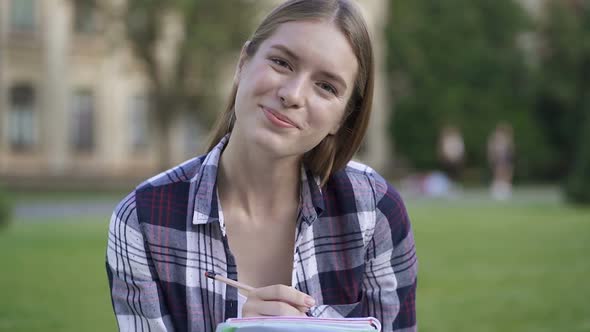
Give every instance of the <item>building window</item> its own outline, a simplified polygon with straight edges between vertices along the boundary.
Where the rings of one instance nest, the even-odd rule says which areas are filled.
[[[74,150],[78,152],[91,152],[94,147],[94,97],[91,91],[85,90],[80,90],[73,94],[71,108],[72,112],[71,143]]]
[[[28,151],[33,148],[37,139],[37,134],[35,116],[35,95],[33,87],[29,84],[20,84],[12,87],[10,91],[10,102],[9,125],[8,132],[11,149],[15,151]]]
[[[10,5],[11,24],[12,29],[19,31],[30,31],[35,29],[35,9],[37,2],[36,0],[13,0]]]
[[[150,99],[144,95],[130,97],[129,108],[129,132],[130,136],[129,139],[131,151],[135,153],[145,151],[148,146],[149,134],[149,121]]]
[[[75,7],[74,28],[77,33],[87,34],[91,34],[96,33],[97,29],[97,12],[95,6],[89,3],[76,1],[75,3]]]

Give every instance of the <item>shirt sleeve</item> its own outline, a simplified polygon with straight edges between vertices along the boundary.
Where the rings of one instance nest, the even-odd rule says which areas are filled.
[[[394,331],[416,331],[416,319],[415,302],[417,275],[417,260],[414,239],[410,222],[404,203],[395,189],[384,180],[380,190],[378,183],[376,190],[376,223],[372,238],[367,245],[365,272],[362,288],[363,292],[363,310],[365,315],[378,318],[382,324],[383,332]]]
[[[113,213],[110,221],[106,259],[106,267],[109,283],[113,308],[120,331],[174,331],[167,308],[163,302],[161,290],[155,277],[152,260],[144,242],[144,238],[137,215],[134,192],[125,198],[117,207]]]

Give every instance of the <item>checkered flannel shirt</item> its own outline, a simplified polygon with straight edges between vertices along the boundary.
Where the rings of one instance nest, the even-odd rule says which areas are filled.
[[[229,248],[217,195],[216,182],[219,158],[228,138],[226,137],[208,154],[195,158],[142,183],[116,207],[110,222],[106,265],[114,310],[120,331],[213,331],[220,322],[237,315],[237,289],[204,277],[204,271],[212,271],[232,279],[238,279],[235,260]],[[317,178],[302,167],[301,208],[297,224],[292,286],[312,296],[318,304],[310,309],[310,315],[317,317],[348,317],[371,316],[380,319],[384,331],[416,331],[415,301],[417,265],[413,235],[404,204],[395,189],[373,170],[359,163],[350,162],[346,168],[335,173],[321,190]]]

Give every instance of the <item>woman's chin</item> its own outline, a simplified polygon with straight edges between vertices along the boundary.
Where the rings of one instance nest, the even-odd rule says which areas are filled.
[[[261,131],[256,134],[253,140],[253,144],[255,144],[257,149],[267,152],[271,155],[280,158],[298,155],[302,155],[304,152],[297,139],[291,135],[279,134],[271,132],[263,132]]]

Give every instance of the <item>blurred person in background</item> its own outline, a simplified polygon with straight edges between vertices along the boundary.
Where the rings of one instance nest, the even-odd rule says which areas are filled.
[[[460,130],[456,126],[448,125],[442,128],[439,139],[438,153],[443,169],[449,178],[455,181],[460,181],[464,160],[464,155],[465,151],[463,138]]]
[[[207,153],[152,178],[140,185],[117,206],[111,220],[107,253],[107,269],[113,306],[120,330],[183,331],[214,331],[218,324],[231,317],[252,316],[377,317],[385,331],[416,331],[415,302],[417,266],[412,228],[403,202],[397,191],[369,166],[350,161],[364,137],[371,112],[374,80],[373,51],[366,24],[359,10],[351,0],[290,0],[275,8],[263,21],[241,52],[227,109],[218,118]],[[246,293],[204,277],[207,270],[255,287]]]
[[[512,189],[512,183],[514,163],[514,152],[513,129],[508,123],[503,122],[498,124],[488,139],[487,150],[488,159],[493,176],[490,189],[492,197],[499,200],[504,200],[511,197]]]

